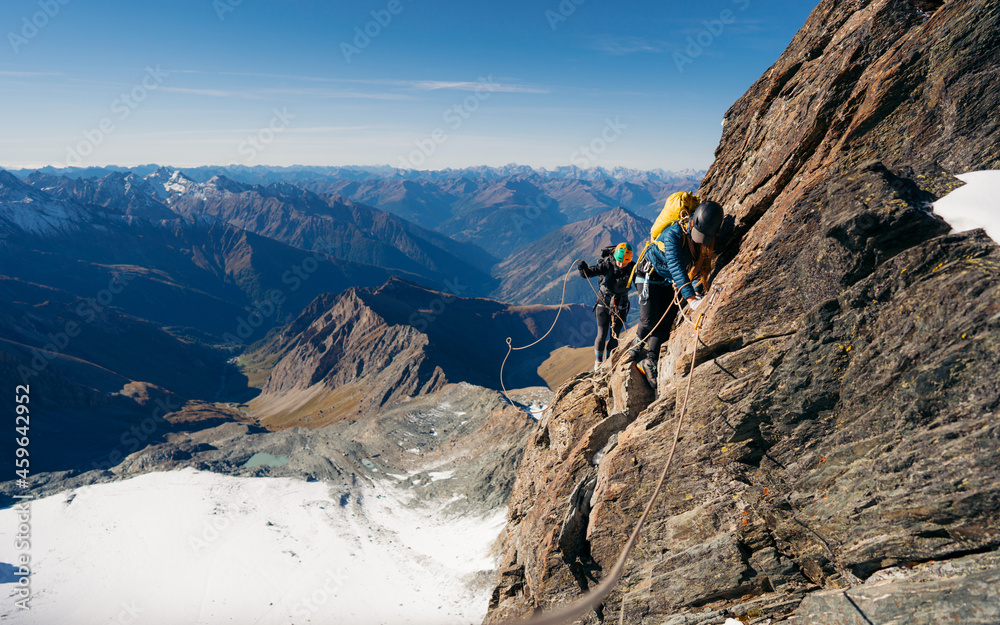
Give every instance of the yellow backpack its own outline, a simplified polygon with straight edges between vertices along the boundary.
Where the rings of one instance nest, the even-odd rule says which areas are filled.
[[[650,232],[650,239],[655,240],[667,227],[680,220],[683,212],[691,215],[700,203],[698,197],[689,192],[676,192],[668,197],[659,215],[654,223]]]
[[[667,198],[663,208],[651,228],[649,241],[647,241],[634,267],[628,283],[630,287],[634,278],[635,272],[643,258],[647,249],[659,236],[666,228],[679,221],[685,216],[690,216],[700,203],[699,198],[690,192],[675,192]],[[659,244],[661,248],[664,246]]]

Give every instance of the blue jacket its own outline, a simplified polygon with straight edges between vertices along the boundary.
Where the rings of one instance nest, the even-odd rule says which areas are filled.
[[[695,289],[690,283],[685,269],[692,265],[693,259],[684,234],[679,223],[675,223],[663,231],[658,238],[648,248],[645,253],[645,258],[649,260],[656,272],[681,290],[681,297],[685,299],[696,295]]]

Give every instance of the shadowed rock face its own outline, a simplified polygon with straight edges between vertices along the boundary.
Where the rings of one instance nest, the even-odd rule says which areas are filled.
[[[760,623],[1000,622],[996,585],[1000,562],[1000,377],[1000,248],[980,231],[956,234],[927,211],[927,203],[959,184],[952,174],[998,167],[997,89],[990,75],[1000,63],[1000,5],[996,2],[855,2],[823,2],[780,59],[728,112],[722,144],[699,194],[722,202],[730,216],[715,279],[716,301],[706,314],[696,350],[691,325],[681,321],[660,357],[659,398],[636,414],[626,409],[627,363],[572,379],[562,387],[527,448],[511,500],[503,563],[487,623],[572,601],[613,566],[665,464],[693,357],[695,366],[682,436],[665,486],[610,598],[582,622],[720,624],[728,615]],[[593,448],[603,440],[606,449],[594,459]]]

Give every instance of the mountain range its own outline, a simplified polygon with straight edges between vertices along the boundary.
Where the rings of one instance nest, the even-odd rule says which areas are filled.
[[[0,311],[0,352],[5,376],[59,389],[38,402],[39,410],[49,415],[41,427],[52,464],[37,464],[52,469],[106,463],[124,449],[114,433],[144,424],[159,404],[172,408],[145,442],[156,442],[181,429],[247,419],[227,401],[249,402],[257,420],[279,428],[295,422],[313,426],[350,415],[377,412],[393,402],[459,381],[497,389],[497,368],[504,356],[504,331],[518,344],[535,341],[554,319],[555,311],[540,305],[559,301],[530,289],[539,280],[559,282],[561,257],[538,271],[526,289],[508,288],[504,296],[518,307],[477,297],[497,294],[497,285],[525,282],[524,276],[507,276],[488,252],[395,215],[336,195],[314,192],[289,183],[246,184],[218,175],[199,183],[177,170],[158,168],[142,176],[135,172],[111,172],[97,178],[58,176],[36,171],[22,179],[0,171],[0,282],[5,296]],[[632,214],[620,209],[597,214],[568,235],[580,240],[559,242],[560,249],[579,248],[579,254],[596,256],[605,236],[629,236],[644,229]],[[562,345],[581,347],[592,341],[592,317],[586,307],[572,305],[561,313],[563,320],[553,336]],[[550,354],[545,350],[518,354],[507,369],[507,381],[513,388],[545,384],[537,371]],[[378,328],[389,328],[398,345],[358,338],[350,325],[334,330],[324,318],[332,314],[339,319],[367,318]],[[319,335],[344,336],[338,350],[341,374],[326,355],[307,376],[302,370]],[[253,342],[259,344],[240,361],[256,363],[254,368],[226,362]],[[334,408],[345,404],[344,387],[361,389],[349,411]],[[592,300],[575,281],[569,302]],[[374,346],[382,351],[371,371],[355,363],[367,362]],[[310,401],[290,400],[292,387]],[[521,275],[526,266],[514,263],[511,271]],[[275,417],[275,396],[284,413]],[[529,257],[529,250],[515,250],[515,255]]]
[[[213,189],[230,186],[229,192],[239,194],[254,187],[271,188],[270,195],[281,194],[272,185],[285,185],[285,191],[301,195],[301,188],[324,196],[337,196],[332,201],[343,204],[345,199],[378,208],[459,241],[472,243],[485,251],[480,267],[491,258],[505,260],[510,250],[534,240],[555,229],[620,206],[653,221],[667,196],[674,191],[695,189],[704,173],[692,170],[678,172],[566,167],[553,171],[513,165],[500,168],[478,167],[456,170],[428,171],[402,170],[385,167],[203,167],[183,169],[181,182],[169,194],[183,196],[182,187],[208,183],[206,201],[214,197]],[[161,188],[176,171],[152,165],[129,168],[44,168],[36,172],[20,171],[15,173],[47,188],[73,189],[83,185],[54,182],[59,178],[91,180],[106,178],[112,174],[147,179]],[[296,208],[317,217],[315,198],[300,198]],[[194,194],[181,201],[190,208]],[[299,187],[300,191],[291,191],[287,185]]]
[[[113,621],[125,587],[159,607],[221,620],[288,622],[285,598],[323,595],[323,619],[342,619],[340,598],[317,583],[333,560],[359,572],[346,594],[383,581],[369,569],[374,557],[413,573],[379,592],[417,619],[456,600],[481,601],[487,625],[556,611],[579,624],[1000,623],[1000,382],[1000,247],[982,230],[955,232],[930,209],[970,171],[1000,170],[996,69],[1000,63],[1000,11],[991,0],[822,1],[783,54],[728,111],[715,161],[696,192],[724,200],[728,219],[719,237],[713,287],[696,316],[680,315],[663,345],[654,387],[626,356],[624,346],[593,371],[586,346],[593,337],[592,294],[571,265],[626,237],[639,245],[656,204],[628,206],[665,193],[663,177],[624,171],[551,175],[516,167],[420,175],[384,168],[236,170],[295,180],[246,180],[222,171],[183,172],[156,167],[79,176],[0,176],[0,374],[31,387],[32,475],[0,484],[0,506],[26,494],[37,498],[31,522],[61,540],[32,554],[31,587],[45,589],[31,614],[16,611],[13,622],[62,622],[86,600],[88,613]],[[475,542],[499,556],[495,576],[480,566],[441,567],[432,556],[458,544],[452,559],[468,561],[472,552],[457,536],[468,519],[493,518],[506,505],[506,525]],[[578,304],[551,306],[567,272]],[[295,478],[254,492],[247,486],[259,477]],[[431,516],[448,525],[430,538],[420,528]],[[193,538],[211,543],[204,559],[188,552]],[[186,597],[220,587],[219,601]],[[218,585],[249,571],[254,583]],[[555,370],[561,381],[542,387],[543,371]],[[399,590],[417,589],[413,604],[397,600]],[[0,571],[14,575],[9,544]],[[18,515],[8,506],[0,514],[12,527]],[[302,553],[325,560],[317,570]]]

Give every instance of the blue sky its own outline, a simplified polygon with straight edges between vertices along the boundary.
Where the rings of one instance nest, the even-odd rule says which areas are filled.
[[[515,163],[551,168],[562,165],[679,169],[708,167],[720,136],[723,113],[780,55],[815,5],[784,0],[713,0],[705,2],[608,2],[604,0],[547,0],[476,3],[423,0],[318,1],[215,0],[129,1],[93,0],[6,0],[0,10],[0,65],[5,131],[0,138],[0,167],[109,164],[388,165],[430,169]]]

